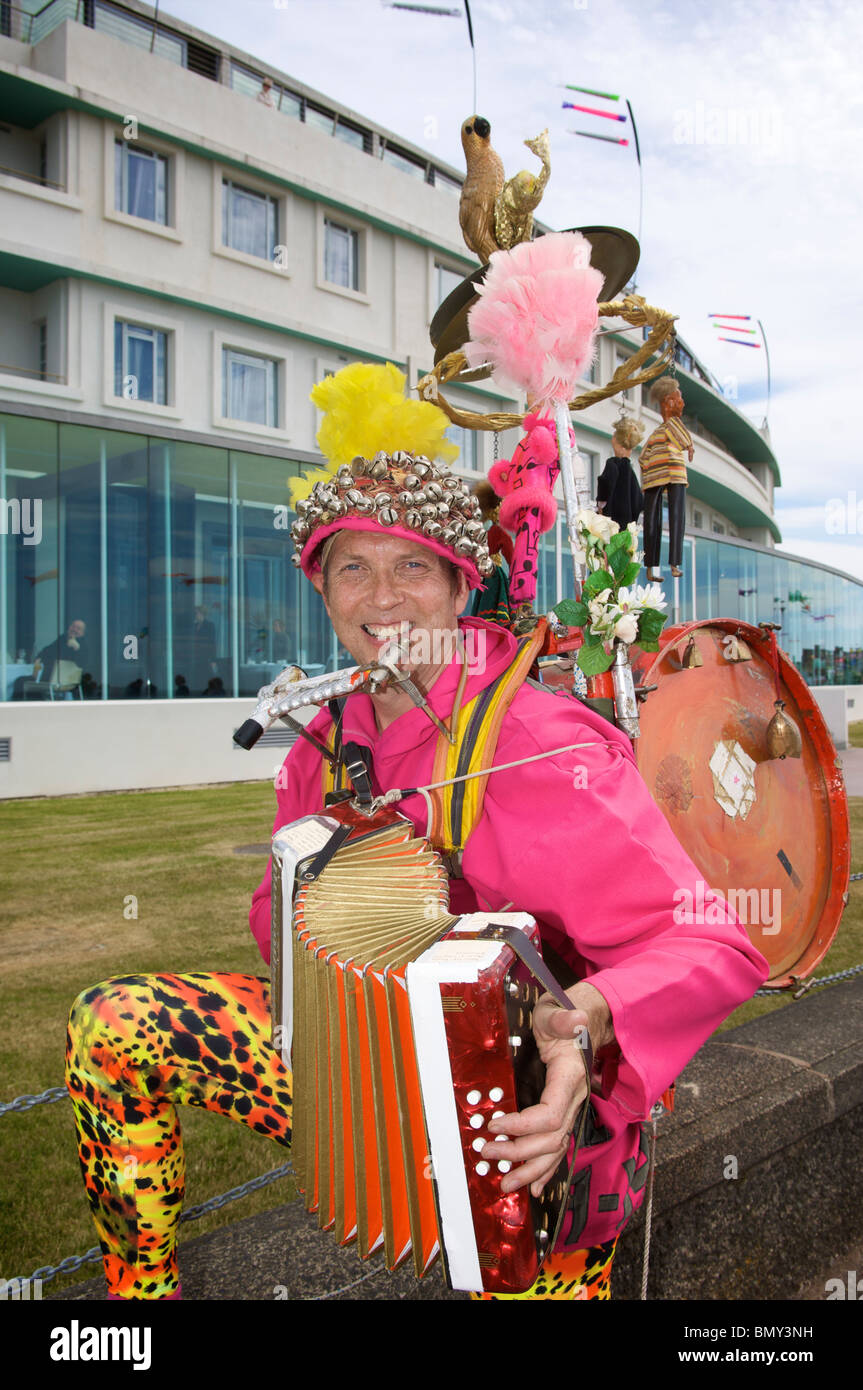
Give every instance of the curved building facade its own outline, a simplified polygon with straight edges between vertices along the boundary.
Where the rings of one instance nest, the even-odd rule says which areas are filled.
[[[459,238],[459,173],[397,136],[219,40],[138,4],[54,0],[0,10],[0,701],[33,723],[50,703],[58,729],[85,705],[248,697],[288,659],[312,671],[343,664],[318,599],[289,563],[286,478],[318,460],[314,381],[353,360],[394,361],[413,384],[431,365],[428,328],[437,305],[476,264]],[[686,348],[679,344],[677,365],[696,451],[690,470],[684,564],[677,616],[782,621],[782,645],[813,684],[852,684],[863,680],[863,585],[841,574],[776,552],[774,497],[781,476],[768,439],[743,416]],[[572,417],[593,484],[607,455],[621,400],[614,398]],[[548,605],[570,590],[561,518],[544,540],[539,604]],[[465,478],[477,478],[518,438],[455,431]],[[605,322],[591,379],[605,381],[640,340],[626,325]],[[455,390],[453,400],[480,410],[516,408],[487,382]],[[651,428],[659,418],[636,387],[623,402]]]

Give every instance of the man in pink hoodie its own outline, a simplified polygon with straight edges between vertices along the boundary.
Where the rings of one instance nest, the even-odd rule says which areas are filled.
[[[405,644],[420,707],[399,687],[347,697],[339,713],[340,739],[365,748],[373,792],[412,790],[398,805],[422,836],[429,830],[430,786],[443,724],[463,736],[468,706],[482,716],[505,689],[496,741],[483,746],[490,777],[470,816],[465,782],[454,786],[445,839],[462,850],[451,861],[451,911],[516,909],[537,918],[544,941],[572,971],[571,1012],[544,998],[533,1012],[533,1028],[547,1071],[540,1103],[488,1125],[507,1139],[487,1144],[482,1156],[514,1163],[503,1186],[540,1188],[566,1151],[586,1088],[576,1033],[587,1027],[595,1056],[592,1100],[561,1239],[527,1298],[609,1298],[614,1243],[643,1196],[647,1164],[641,1129],[649,1109],[711,1033],[766,978],[767,965],[723,902],[707,926],[680,921],[680,889],[695,893],[699,872],[680,847],[637,772],[628,738],[578,701],[523,680],[523,656],[513,635],[478,619],[458,619],[470,591],[490,568],[481,521],[465,484],[426,460],[402,453],[355,462],[316,487],[294,523],[295,558],[322,597],[339,639],[359,664],[374,664],[396,640]],[[182,1149],[176,1105],[193,1103],[230,1116],[287,1145],[290,1139],[291,1076],[270,1044],[267,979],[235,975],[124,976],[84,992],[70,1019],[67,1078],[78,1122],[81,1163],[113,1297],[177,1297],[175,1231],[182,1200]],[[320,749],[304,739],[294,745],[277,780],[276,828],[323,808],[323,761]],[[270,869],[253,897],[249,923],[265,961],[269,961]],[[321,710],[307,730],[319,742],[332,733],[332,714]]]
[[[539,1297],[566,1287],[569,1296],[606,1295],[613,1243],[642,1198],[647,1168],[640,1121],[704,1041],[766,979],[767,965],[723,902],[712,926],[679,923],[680,888],[694,891],[701,874],[680,846],[637,772],[630,741],[582,703],[526,681],[519,687],[501,725],[480,816],[460,856],[460,876],[450,879],[450,911],[502,910],[510,905],[537,917],[544,938],[580,981],[567,991],[577,1009],[564,1012],[547,996],[534,1013],[534,1030],[548,1073],[541,1104],[488,1126],[510,1138],[487,1145],[483,1158],[509,1159],[518,1165],[502,1182],[506,1191],[530,1183],[536,1193],[558,1165],[586,1090],[572,1039],[587,1025],[598,1068],[587,1142],[578,1157],[570,1212],[564,1227],[564,1259],[549,1261]],[[478,575],[474,563],[409,529],[364,516],[328,521],[295,534],[302,567],[320,594],[340,642],[360,665],[375,665],[384,647],[401,639],[420,660],[412,674],[438,721],[448,725],[463,708],[502,678],[517,656],[514,636],[482,620],[457,618]],[[378,695],[351,694],[341,712],[340,738],[369,750],[373,793],[430,786],[440,733],[432,719],[397,687]],[[307,742],[298,742],[285,764],[274,829],[321,808],[321,755]],[[253,897],[250,925],[265,959],[269,960],[270,870]],[[422,836],[428,832],[427,802],[418,791],[397,804]],[[332,729],[332,715],[323,710],[308,727],[321,740]],[[394,474],[377,482],[391,494],[402,480]],[[433,661],[453,649],[453,635],[463,635],[455,658]]]

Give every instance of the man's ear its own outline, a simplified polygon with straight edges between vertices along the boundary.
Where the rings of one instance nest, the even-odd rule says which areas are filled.
[[[457,585],[455,598],[456,608],[456,613],[461,614],[471,592],[470,585],[466,575],[462,569],[458,567],[457,572]]]
[[[310,576],[311,582],[315,590],[321,597],[326,611],[329,617],[330,610],[324,590],[324,578],[322,570],[319,570]]]

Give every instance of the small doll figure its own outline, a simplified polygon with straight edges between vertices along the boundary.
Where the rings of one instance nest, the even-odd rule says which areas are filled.
[[[511,613],[509,603],[509,570],[513,556],[513,540],[499,523],[500,499],[488,481],[484,479],[474,484],[472,491],[479,503],[483,520],[487,527],[486,538],[490,555],[494,563],[494,571],[486,580],[483,589],[475,591],[470,608],[470,616],[493,622],[507,629],[511,627]]]
[[[598,510],[617,523],[622,531],[631,523],[638,521],[643,509],[643,495],[630,460],[631,452],[640,442],[644,434],[644,426],[632,417],[623,417],[617,423],[612,435],[613,457],[607,459],[603,472],[597,482],[597,498]]]
[[[503,460],[493,465],[489,473],[489,481],[502,501],[500,507],[500,525],[515,534],[510,574],[509,597],[511,608],[515,611],[526,605],[532,608],[536,596],[539,538],[554,525],[557,511],[553,490],[559,471],[556,428],[552,418],[528,414],[524,420],[525,435],[519,442],[511,460]]]
[[[666,375],[653,384],[650,395],[651,402],[662,414],[663,422],[651,435],[641,452],[640,461],[644,499],[644,560],[650,582],[661,579],[659,568],[662,522],[662,492],[667,487],[669,515],[669,558],[672,576],[677,577],[681,575],[685,513],[685,499],[688,479],[684,454],[692,461],[695,449],[690,435],[680,418],[684,409],[684,401],[676,378]]]

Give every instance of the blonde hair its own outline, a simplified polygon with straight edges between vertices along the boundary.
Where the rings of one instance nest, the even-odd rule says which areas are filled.
[[[630,450],[634,449],[641,441],[645,432],[645,427],[641,422],[632,417],[623,417],[616,425],[613,431],[613,437],[623,447]]]
[[[680,389],[680,384],[676,377],[668,375],[662,377],[655,381],[650,391],[650,401],[655,407],[660,408],[663,400],[667,397]]]

